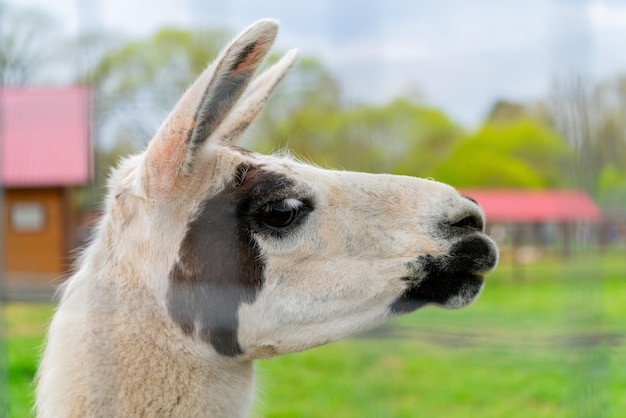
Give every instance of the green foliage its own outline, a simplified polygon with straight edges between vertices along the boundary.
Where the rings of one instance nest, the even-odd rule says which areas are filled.
[[[164,82],[169,86],[182,90],[203,70],[208,62],[217,55],[221,47],[229,37],[224,30],[196,30],[192,31],[172,28],[165,28],[148,38],[130,42],[106,54],[96,66],[90,70],[86,81],[101,88],[106,88],[107,94],[120,95],[127,95],[132,92],[151,87],[153,88]]]
[[[389,143],[393,148],[388,145],[383,145],[384,149],[393,156],[387,168],[388,171],[398,174],[427,177],[431,176],[437,163],[448,156],[452,149],[461,138],[463,134],[462,130],[440,110],[413,103],[405,99],[397,99],[382,109],[386,118],[380,122],[388,126],[386,134],[389,137],[380,136],[381,144]]]
[[[398,99],[381,107],[367,106],[339,107],[323,106],[313,98],[300,100],[308,106],[294,110],[263,132],[255,145],[263,151],[275,150],[288,146],[296,154],[326,166],[360,171],[379,172],[392,172],[410,175],[428,175],[435,161],[448,152],[454,142],[460,135],[460,130],[440,111],[413,103],[406,99]]]
[[[150,37],[125,43],[103,54],[101,58],[85,71],[85,77],[78,81],[92,86],[95,92],[94,99],[94,116],[97,141],[100,146],[113,147],[117,142],[130,138],[137,144],[144,144],[149,140],[180,96],[216,55],[230,37],[225,30],[188,30],[167,28],[159,31]]]
[[[474,133],[466,133],[440,110],[403,98],[398,98],[383,105],[347,105],[342,102],[340,85],[326,65],[317,58],[304,56],[277,90],[258,120],[244,138],[243,143],[256,151],[267,152],[288,148],[296,155],[328,167],[436,178],[458,187],[497,187],[518,188],[585,187],[597,196],[623,196],[621,184],[626,175],[620,168],[626,156],[623,113],[615,103],[624,104],[624,80],[599,86],[597,96],[600,103],[592,123],[588,107],[589,101],[582,90],[562,95],[575,103],[560,102],[561,107],[544,104],[539,114],[518,103],[500,101],[495,104],[486,122]],[[148,140],[181,93],[215,56],[228,39],[228,32],[221,30],[186,30],[167,28],[145,39],[130,42],[109,52],[89,71],[86,79],[96,87],[96,127],[100,144],[130,141],[136,144]],[[568,112],[577,106],[581,117],[569,124]],[[283,54],[277,53],[270,56],[265,68],[278,60]]]
[[[291,71],[289,75],[281,84],[278,94],[282,103],[282,107],[291,111],[305,108],[323,110],[336,109],[339,107],[340,93],[340,87],[336,79],[323,62],[314,57],[308,56],[301,56],[298,61],[297,65]],[[277,61],[283,54],[273,54],[268,61],[271,63]]]
[[[323,166],[361,171],[380,172],[435,178],[463,188],[468,186],[533,188],[560,187],[568,184],[566,167],[571,155],[569,147],[561,137],[549,128],[527,115],[519,105],[502,104],[494,112],[494,118],[474,134],[467,135],[442,112],[401,97],[383,106],[342,106],[325,96],[319,97],[319,91],[328,88],[335,92],[335,85],[323,66],[309,59],[306,77],[298,76],[299,68],[295,69],[295,78],[314,80],[314,88],[291,92],[289,111],[281,113],[274,110],[274,106],[284,106],[284,101],[271,101],[268,111],[274,117],[264,122],[261,128],[255,131],[254,148],[264,153],[287,147],[296,154]]]
[[[148,141],[181,95],[217,54],[230,37],[227,31],[218,29],[202,30],[190,30],[166,28],[147,38],[128,42],[104,52],[102,56],[86,70],[79,82],[90,84],[94,90],[94,127],[96,143],[95,154],[95,180],[92,187],[79,193],[76,200],[79,208],[86,208],[100,202],[104,196],[106,182],[111,168],[117,165],[118,160]]]
[[[626,189],[626,170],[621,170],[613,165],[606,165],[602,170],[599,177],[599,182],[598,189],[601,194],[608,194],[622,189]]]
[[[598,186],[598,198],[601,204],[607,208],[623,210],[626,203],[626,163],[624,163],[621,168],[611,164],[604,166],[599,175]]]
[[[562,187],[568,183],[563,174],[563,170],[570,154],[567,144],[553,131],[531,118],[525,117],[508,122],[488,122],[474,134],[459,142],[449,157],[435,169],[434,176],[437,180],[448,182],[458,187],[498,187],[531,188]]]
[[[313,99],[300,101],[312,105],[294,110],[260,133],[261,139],[256,143],[261,150],[266,152],[287,146],[297,154],[323,165],[361,171],[390,172],[397,174],[427,177],[431,176],[459,187],[477,186],[533,188],[558,187],[567,184],[564,168],[571,154],[567,144],[553,131],[528,116],[508,121],[487,123],[477,132],[468,136],[439,110],[414,103],[406,99],[397,99],[381,107],[365,106],[330,108],[319,105]]]

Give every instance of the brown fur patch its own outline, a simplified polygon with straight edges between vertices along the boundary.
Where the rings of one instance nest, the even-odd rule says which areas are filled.
[[[197,332],[202,340],[212,345],[219,354],[234,356],[244,353],[237,340],[238,322],[237,312],[240,304],[254,302],[257,293],[263,285],[264,275],[264,263],[251,230],[252,214],[273,189],[283,196],[289,181],[283,176],[267,172],[256,166],[241,164],[229,186],[223,191],[201,203],[196,218],[189,223],[188,231],[182,242],[179,252],[179,259],[170,272],[170,287],[168,293],[168,309],[171,316],[187,335]]]

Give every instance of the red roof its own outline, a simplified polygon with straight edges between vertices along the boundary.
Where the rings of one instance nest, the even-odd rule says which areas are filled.
[[[470,190],[462,190],[463,194],[476,200],[483,207],[488,222],[561,222],[584,221],[598,222],[601,216],[599,209],[593,201],[585,192],[572,190],[506,190],[472,189]]]
[[[91,178],[91,152],[89,119],[90,111],[88,89],[75,87],[62,89],[5,89],[0,92],[0,182],[6,187],[60,186],[85,184]]]

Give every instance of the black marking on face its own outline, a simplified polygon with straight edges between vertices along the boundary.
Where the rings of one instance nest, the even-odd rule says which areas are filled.
[[[235,356],[244,353],[237,338],[238,326],[238,308],[243,303],[252,304],[264,284],[264,262],[254,236],[254,211],[263,206],[263,202],[274,200],[289,194],[293,184],[286,177],[265,171],[258,167],[240,164],[230,185],[216,195],[202,202],[196,217],[190,222],[179,251],[179,259],[169,273],[170,284],[167,297],[167,307],[172,318],[188,336],[196,332],[202,340],[212,345],[218,353],[228,356]]]
[[[401,296],[391,304],[390,309],[392,313],[397,315],[411,312],[429,304],[435,304],[446,306],[452,299],[462,296],[469,302],[475,298],[481,290],[484,282],[482,274],[494,268],[497,261],[497,252],[493,244],[484,237],[477,234],[461,240],[453,244],[448,254],[440,256],[422,255],[409,265],[412,274],[404,279],[410,284]]]

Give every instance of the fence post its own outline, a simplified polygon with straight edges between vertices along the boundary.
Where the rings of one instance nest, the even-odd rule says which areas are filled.
[[[5,273],[5,200],[2,174],[0,171],[0,416],[4,417],[8,415],[9,398],[8,397],[8,358],[6,346],[7,331],[5,317],[5,303],[7,300]],[[2,161],[3,141],[0,133],[0,162]]]

